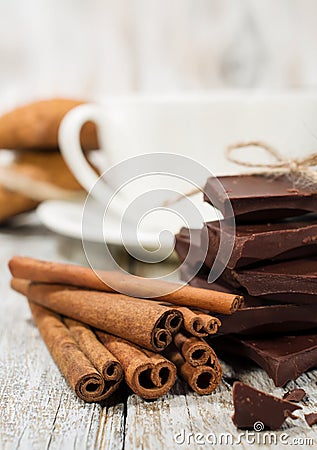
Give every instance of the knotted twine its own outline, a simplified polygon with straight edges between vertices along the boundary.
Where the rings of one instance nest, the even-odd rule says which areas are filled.
[[[277,150],[265,142],[259,141],[248,141],[244,142],[238,142],[227,147],[225,151],[225,155],[228,161],[246,167],[254,168],[256,167],[265,169],[265,172],[258,172],[255,174],[260,174],[269,175],[273,173],[282,174],[294,175],[293,179],[298,182],[305,181],[313,183],[317,183],[317,172],[311,168],[317,166],[317,153],[312,153],[304,157],[294,158],[286,158]],[[253,163],[248,161],[244,161],[232,155],[235,150],[249,147],[257,147],[263,149],[275,159],[275,162],[269,163]]]
[[[242,141],[229,145],[225,150],[225,158],[229,161],[240,166],[251,168],[260,168],[265,170],[249,173],[246,175],[261,175],[271,178],[283,175],[287,175],[293,183],[295,187],[312,187],[317,190],[317,172],[311,168],[317,166],[317,152],[314,152],[304,157],[292,158],[286,158],[276,149],[270,145],[260,140],[254,140],[252,141]],[[248,147],[255,147],[263,149],[275,159],[275,161],[271,163],[255,163],[243,160],[233,156],[234,151]],[[195,194],[203,191],[203,188],[196,188],[191,191],[179,196],[175,199],[164,203],[164,207],[177,202],[184,197],[189,197]]]

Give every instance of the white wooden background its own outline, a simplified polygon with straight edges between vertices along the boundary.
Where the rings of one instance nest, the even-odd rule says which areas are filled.
[[[0,108],[25,99],[54,95],[99,97],[105,94],[122,93],[129,91],[164,91],[251,87],[280,88],[317,87],[317,0],[61,0],[0,0]]]

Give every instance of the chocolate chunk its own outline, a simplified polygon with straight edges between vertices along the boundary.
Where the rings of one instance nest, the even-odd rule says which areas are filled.
[[[307,303],[317,301],[317,256],[309,258],[285,261],[265,265],[241,270],[228,270],[223,275],[228,282],[235,286],[239,285],[244,287],[250,295],[259,296],[263,296],[274,295],[276,299],[276,294],[300,294],[298,301],[306,302],[304,297],[307,296]],[[281,296],[280,301],[283,301],[283,296]],[[287,302],[287,295],[285,299]]]
[[[182,227],[179,232],[175,235],[175,250],[177,253],[180,261],[184,261],[186,258],[188,253],[190,241],[190,231],[188,228]],[[199,240],[199,245],[197,245],[197,248],[201,247],[200,246],[200,237]]]
[[[208,276],[209,270],[205,265],[205,273],[201,274],[197,274],[189,283],[191,286],[214,290],[221,292],[225,292],[230,293],[236,292],[232,287],[224,282],[221,282],[219,279],[215,282],[211,283],[208,282]],[[187,275],[191,269],[188,265],[184,265],[181,269],[180,274],[182,280],[185,280]],[[260,298],[259,299],[260,302],[264,302]]]
[[[309,258],[303,258],[260,265],[252,267],[237,268],[237,270],[226,268],[219,279],[221,284],[226,284],[234,288],[234,292],[240,292],[243,296],[245,288],[251,296],[259,296],[268,300],[285,303],[306,304],[317,304],[317,256],[312,256]],[[199,230],[191,230],[193,238],[190,255],[181,269],[181,278],[186,281],[191,280],[193,276],[197,275],[201,276],[208,275],[210,270],[206,264],[212,267],[213,261],[209,253],[205,259],[201,252]],[[183,229],[182,234],[177,235],[176,240],[176,249],[183,260],[187,256],[189,245],[189,230]],[[189,283],[196,285],[202,283],[207,285],[202,287],[210,288],[207,283],[202,282],[199,280],[194,280]],[[262,248],[258,248],[258,255],[262,253]],[[276,247],[283,245],[276,242]]]
[[[317,300],[316,294],[305,294],[293,292],[281,292],[283,293],[279,293],[267,295],[262,296],[261,298],[283,303],[302,304],[307,304],[316,305],[316,298]]]
[[[313,213],[304,218],[270,223],[246,224],[238,224],[236,228],[235,242],[232,254],[227,264],[228,269],[232,269],[256,263],[262,260],[282,260],[298,258],[307,256],[317,254],[317,216]],[[206,265],[211,267],[217,255],[220,239],[220,230],[224,233],[227,231],[220,229],[219,220],[213,222],[206,222],[207,231],[206,235],[207,243],[202,238],[202,246],[208,249],[208,254],[206,258]]]
[[[306,395],[306,393],[304,389],[298,388],[300,389],[294,389],[288,392],[283,395],[283,399],[289,401],[295,402],[299,402],[303,400],[303,399]]]
[[[281,304],[263,297],[254,297],[237,290],[220,280],[213,283],[208,283],[206,274],[201,274],[192,278],[189,284],[195,287],[210,289],[217,291],[231,293],[241,293],[244,297],[244,305],[232,315],[225,315],[221,314],[217,315],[222,324],[218,331],[218,335],[236,334],[253,335],[265,335],[274,333],[278,334],[313,329],[317,327],[317,304],[312,305],[302,304],[289,304],[285,303]],[[181,270],[181,275],[186,269],[186,265]]]
[[[239,428],[250,428],[256,431],[262,431],[265,427],[274,430],[279,429],[287,417],[298,418],[291,413],[301,407],[292,403],[274,396],[258,390],[241,382],[235,382],[233,386],[233,390],[234,414],[232,418],[235,425]]]
[[[255,338],[245,338],[241,336],[230,336],[220,337],[213,340],[213,348],[217,351],[217,355],[221,357],[226,357],[221,353],[226,352],[247,357],[253,360],[266,371],[268,375],[274,382],[276,386],[284,386],[288,381],[295,380],[303,373],[308,370],[317,366],[317,334],[303,334],[299,335],[293,335]]]
[[[304,330],[309,330],[317,327],[317,305],[297,305],[293,304],[256,306],[247,306],[248,302],[245,298],[245,305],[240,309],[230,316],[217,315],[222,324],[218,333],[223,335],[235,333],[247,335],[266,335],[276,333],[286,333]]]
[[[205,194],[203,199],[217,207],[226,218],[231,213],[230,202],[237,222],[266,222],[287,217],[292,217],[309,212],[317,212],[317,192],[309,187],[297,187],[292,179],[287,175],[267,177],[263,175],[239,175],[235,176],[226,176],[215,178],[209,178],[204,189]],[[218,179],[227,193],[227,198],[222,189],[220,189]]]
[[[201,249],[201,229],[190,229],[183,227],[178,234],[175,235],[175,249],[181,262],[188,258],[193,266],[198,263],[202,264],[201,263],[203,258],[203,253]],[[189,251],[191,252],[189,255]]]
[[[315,412],[307,414],[304,415],[307,424],[311,427],[317,423],[317,413]]]
[[[207,234],[207,229],[202,230],[200,229],[190,229],[183,227],[178,234],[175,235],[175,250],[178,255],[179,259],[182,263],[180,270],[181,278],[184,281],[188,282],[196,275],[207,275],[211,269],[205,265],[204,262],[207,252],[207,246],[203,246],[201,243],[201,238]]]

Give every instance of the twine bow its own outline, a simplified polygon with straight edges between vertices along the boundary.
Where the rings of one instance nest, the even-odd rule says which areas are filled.
[[[226,148],[225,153],[226,158],[231,162],[246,167],[261,168],[265,169],[268,175],[273,172],[296,174],[299,179],[304,178],[314,183],[317,183],[317,174],[315,170],[311,169],[312,167],[317,166],[317,153],[312,153],[307,156],[298,158],[285,158],[276,149],[264,142],[260,141],[248,141],[244,142],[239,142],[231,145]],[[240,160],[239,158],[232,156],[233,152],[238,149],[245,148],[247,147],[257,147],[263,149],[275,159],[275,162],[269,163],[254,163],[247,161]]]
[[[282,174],[288,174],[292,176],[294,184],[317,184],[317,172],[311,168],[317,166],[317,153],[312,153],[305,157],[293,158],[286,158],[277,150],[268,144],[262,141],[255,140],[253,141],[237,142],[237,143],[230,145],[225,149],[225,155],[227,160],[238,165],[251,168],[261,168],[266,170],[254,173],[253,174],[268,176]],[[245,161],[233,156],[233,151],[248,147],[257,147],[263,149],[275,159],[275,162],[269,163],[254,163],[247,161]],[[165,206],[175,203],[182,199],[184,197],[189,197],[203,191],[203,188],[196,188],[191,191],[179,196],[175,199],[164,203]]]

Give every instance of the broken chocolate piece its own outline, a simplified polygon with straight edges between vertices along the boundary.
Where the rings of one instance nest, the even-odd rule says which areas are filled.
[[[241,295],[245,295],[244,290],[246,289],[249,294],[253,296],[258,296],[268,300],[285,303],[306,304],[317,304],[317,256],[310,257],[272,263],[267,263],[260,266],[239,268],[237,270],[226,268],[217,282],[231,287],[236,292],[240,291]],[[197,241],[199,230],[190,230],[196,232],[195,242],[192,246],[195,250],[193,259],[189,258],[183,264],[180,270],[182,280],[190,282],[191,286],[211,288],[207,281],[202,282],[198,279],[192,280],[195,275],[204,276],[207,278],[210,270],[205,264],[209,264],[210,268],[214,262],[209,253],[205,259],[202,259]],[[186,231],[187,235],[185,235],[185,228],[182,237],[175,238],[178,244],[177,251],[186,255],[186,251],[185,246],[189,247],[189,230]],[[260,255],[263,249],[258,249]],[[276,247],[280,246],[276,242]]]
[[[305,330],[309,330],[317,327],[317,305],[274,304],[262,306],[247,306],[249,301],[245,299],[245,305],[231,316],[217,315],[222,324],[219,330],[220,335],[231,334],[266,335],[274,333],[284,333]]]
[[[190,229],[183,227],[177,235],[175,235],[175,249],[177,253],[179,258],[182,263],[186,259],[190,260],[190,263],[193,268],[202,266],[202,263],[204,259],[204,256],[201,244],[201,229]],[[205,255],[207,250],[207,246],[205,246]]]
[[[302,304],[289,304],[285,303],[281,304],[263,297],[254,297],[243,293],[244,299],[244,305],[232,315],[217,315],[222,324],[218,331],[218,335],[236,334],[253,335],[266,335],[272,333],[278,334],[304,330],[309,330],[317,327],[317,304],[312,305]],[[208,283],[207,276],[200,275],[193,278],[189,284],[196,287],[231,293],[239,292],[223,282]],[[181,274],[186,269],[181,268]]]
[[[250,428],[256,431],[262,431],[265,427],[274,430],[279,429],[287,417],[297,418],[291,414],[294,410],[301,409],[301,407],[292,403],[274,396],[258,390],[241,382],[235,382],[233,386],[233,399],[235,411],[232,419],[235,425],[239,428]],[[257,428],[258,426],[262,429]]]
[[[305,389],[297,388],[287,392],[283,395],[283,399],[289,401],[296,402],[301,402],[306,395]]]
[[[285,261],[265,265],[236,271],[232,270],[228,278],[229,269],[224,276],[226,281],[235,286],[238,284],[246,289],[250,295],[259,296],[273,296],[276,298],[276,294],[283,294],[279,300],[282,301],[290,301],[290,294],[295,294],[295,302],[298,293],[298,302],[308,302],[317,303],[317,257],[315,256],[309,258]],[[304,298],[308,296],[306,301]],[[230,278],[232,276],[233,280]]]
[[[228,269],[232,269],[256,263],[262,260],[284,260],[304,257],[317,254],[317,216],[314,214],[310,214],[302,218],[270,223],[246,224],[237,224],[233,251],[227,265]],[[202,237],[201,246],[209,249],[205,262],[208,267],[211,267],[217,255],[220,239],[220,233],[226,233],[225,228],[220,229],[219,221],[206,222],[207,232]],[[221,259],[221,252],[218,257]]]
[[[289,175],[283,174],[279,176],[250,175],[223,176],[216,179],[212,177],[208,179],[204,189],[204,200],[212,204],[223,213],[224,217],[228,217],[232,210],[235,216],[236,222],[266,222],[282,218],[298,216],[308,212],[317,212],[317,192],[310,187],[297,187]],[[219,180],[222,185],[227,195],[227,197],[224,192],[219,186]]]
[[[304,415],[307,424],[311,427],[317,423],[317,413],[315,412],[307,414]]]
[[[274,381],[275,385],[281,387],[285,385],[288,381],[295,380],[303,373],[310,369],[317,367],[317,334],[302,334],[300,335],[295,335],[254,338],[245,338],[241,336],[230,336],[220,337],[212,341],[212,346],[216,350],[217,355],[224,358],[226,352],[247,357],[254,361],[265,370],[270,378]]]
[[[208,282],[208,276],[210,269],[205,266],[203,266],[204,271],[196,276],[190,280],[189,284],[192,286],[199,287],[205,289],[218,290],[216,291],[230,293],[236,291],[230,285],[219,279],[215,282],[211,283]],[[192,269],[189,265],[190,264],[186,264],[181,267],[180,272],[180,276],[183,281],[187,275]],[[265,304],[260,297],[258,302]]]

